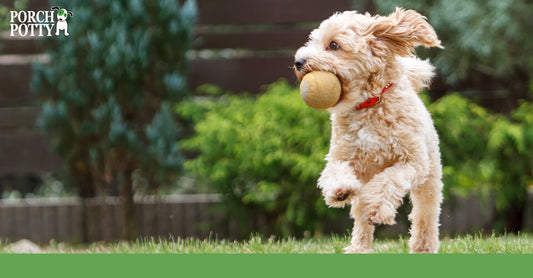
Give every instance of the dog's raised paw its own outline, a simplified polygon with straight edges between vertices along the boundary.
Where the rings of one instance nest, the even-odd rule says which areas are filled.
[[[352,193],[349,191],[345,191],[341,189],[338,189],[335,195],[336,196],[336,200],[340,202],[343,201],[345,201]]]
[[[371,204],[366,207],[365,212],[366,215],[370,224],[375,225],[383,225],[381,224],[390,225],[395,225],[395,217],[396,213],[395,209],[389,207],[385,205]]]
[[[351,202],[352,199],[355,194],[354,189],[347,187],[339,187],[329,192],[325,192],[324,196],[326,204],[331,207],[343,207]]]

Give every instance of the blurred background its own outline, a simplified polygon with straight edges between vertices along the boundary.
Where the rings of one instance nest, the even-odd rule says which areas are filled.
[[[307,40],[308,33],[336,11],[351,10],[387,15],[397,6],[414,9],[428,17],[446,49],[417,49],[417,55],[431,60],[439,72],[430,89],[420,94],[433,116],[440,138],[444,170],[445,198],[441,220],[442,234],[527,232],[533,230],[533,67],[532,48],[533,4],[527,0],[432,0],[428,1],[346,0],[257,0],[57,1],[1,0],[0,85],[0,240],[9,242],[24,238],[39,242],[59,241],[84,242],[152,237],[168,238],[189,237],[247,238],[252,232],[268,236],[307,237],[348,233],[351,225],[347,210],[327,209],[316,185],[329,146],[330,126],[327,112],[311,110],[301,101],[291,67],[295,50]],[[10,10],[49,10],[52,5],[69,9],[69,37],[10,36]],[[407,234],[409,205],[407,198],[397,217],[398,225],[378,229],[377,236]]]

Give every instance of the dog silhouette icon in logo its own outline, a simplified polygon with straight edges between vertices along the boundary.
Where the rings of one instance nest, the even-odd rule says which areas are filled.
[[[63,30],[65,36],[69,36],[68,29],[67,17],[69,16],[72,17],[73,15],[71,11],[67,11],[66,9],[61,9],[61,8],[57,6],[53,6],[52,8],[51,6],[51,10],[56,10],[57,12],[57,17],[58,23],[57,21],[55,36],[59,36],[61,30]]]

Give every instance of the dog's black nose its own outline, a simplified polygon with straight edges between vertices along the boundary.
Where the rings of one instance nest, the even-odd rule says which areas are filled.
[[[295,60],[294,65],[297,70],[300,71],[302,70],[304,65],[305,65],[306,60],[302,58]]]

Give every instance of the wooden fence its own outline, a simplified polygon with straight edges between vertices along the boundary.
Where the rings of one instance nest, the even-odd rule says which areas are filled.
[[[7,241],[13,241],[24,238],[39,242],[47,242],[51,240],[80,242],[86,236],[88,241],[113,240],[120,239],[123,224],[121,216],[120,199],[115,197],[89,199],[84,202],[87,208],[87,227],[83,228],[82,200],[78,198],[43,198],[0,201],[0,239]],[[155,196],[136,198],[136,216],[139,237],[169,238],[186,237],[193,237],[206,238],[212,230],[219,236],[237,235],[236,225],[220,225],[212,228],[212,224],[221,222],[221,215],[215,206],[220,203],[220,196],[215,194],[211,195],[199,195],[181,195],[154,197]]]
[[[220,209],[221,195],[179,195],[155,197],[151,196],[136,199],[137,222],[139,237],[168,238],[185,238],[189,237],[204,238],[209,236],[223,238],[241,238],[236,219],[224,220],[223,213]],[[12,242],[24,238],[37,242],[46,243],[53,239],[57,241],[79,241],[85,236],[82,221],[82,201],[77,198],[44,199],[0,200],[0,240]],[[444,203],[441,215],[441,234],[449,234],[484,231],[490,233],[494,224],[494,202],[490,199],[482,199],[472,196],[468,198],[454,198]],[[89,241],[109,241],[121,239],[122,221],[120,215],[120,199],[113,197],[89,199],[85,204],[88,208],[86,236]],[[408,220],[397,217],[398,224],[394,226],[380,226],[377,231],[377,235],[386,235],[407,234],[409,226]],[[351,221],[347,216],[332,228],[330,223],[325,223],[323,229],[339,234],[346,234],[351,228]],[[533,231],[533,191],[529,195],[528,208],[524,220],[524,227]],[[261,221],[262,216],[258,215],[249,226],[258,231],[264,230],[265,221]]]

